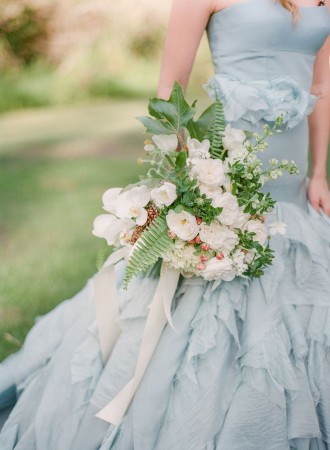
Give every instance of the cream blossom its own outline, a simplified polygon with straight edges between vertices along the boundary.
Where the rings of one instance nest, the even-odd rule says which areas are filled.
[[[248,151],[246,147],[242,144],[241,145],[237,145],[234,149],[230,150],[228,150],[228,160],[231,164],[232,163],[237,160],[242,160],[248,155]]]
[[[238,228],[242,229],[249,219],[250,215],[248,213],[244,213],[243,209],[245,208],[241,207],[240,207],[237,215],[233,224],[232,225],[233,228]]]
[[[222,224],[227,225],[233,225],[238,215],[239,211],[239,207],[238,203],[237,198],[230,193],[226,192],[212,201],[212,206],[219,207],[223,208],[222,211],[218,217],[218,219]]]
[[[206,262],[206,266],[202,273],[204,278],[207,280],[219,280],[230,281],[234,278],[236,274],[236,270],[230,258],[226,257],[220,260],[215,257],[210,259],[210,260]]]
[[[188,271],[194,270],[195,266],[200,262],[199,257],[195,255],[195,249],[193,245],[187,245],[186,242],[180,239],[176,239],[175,243],[172,248],[170,252],[163,257],[164,261],[169,263],[173,267],[184,271]]]
[[[167,182],[163,182],[165,183],[161,186],[152,190],[151,193],[151,198],[155,205],[160,208],[164,206],[170,206],[176,199],[177,198],[176,187],[173,183]]]
[[[177,135],[173,134],[169,135],[162,134],[164,135],[153,135],[152,139],[159,150],[166,154],[172,151],[175,151],[178,145],[178,140]]]
[[[169,228],[169,230],[173,233],[179,238],[183,240],[188,241],[194,239],[197,235],[199,231],[199,225],[198,225],[195,217],[189,213],[185,211],[178,213],[173,210],[170,210],[166,217],[167,224]]]
[[[103,197],[102,195],[103,209],[106,211],[111,213],[116,214],[116,202],[119,195],[122,190],[122,188],[111,188],[104,192]]]
[[[191,139],[193,138],[188,137],[187,141],[188,151],[189,158],[203,158],[205,159],[210,158],[209,147],[210,149],[210,142],[207,138],[201,142],[196,139]]]
[[[236,233],[225,225],[221,225],[218,221],[214,221],[209,225],[202,223],[200,227],[199,235],[202,241],[210,245],[213,250],[219,250],[226,253],[230,253],[238,243],[239,239]]]
[[[224,135],[222,139],[223,144],[225,148],[226,149],[230,151],[234,151],[239,147],[242,145],[246,138],[245,132],[243,130],[234,128],[229,124],[225,127]]]
[[[225,171],[224,166],[221,160],[217,159],[198,159],[194,165],[192,171],[193,176],[197,178],[199,182],[208,185],[220,185],[220,186],[224,183],[225,179]]]
[[[283,222],[277,221],[278,222],[273,222],[268,225],[269,233],[272,235],[279,234],[284,235],[286,232],[287,224]]]
[[[96,236],[107,240],[108,245],[127,245],[129,240],[131,236],[132,231],[136,224],[132,219],[127,218],[119,219],[113,215],[107,214],[103,214],[96,217],[94,221],[94,227],[92,233]]]
[[[220,186],[214,185],[207,185],[203,183],[200,183],[199,186],[200,193],[205,195],[208,199],[216,200],[222,195],[223,191]]]
[[[263,246],[265,245],[267,238],[267,231],[265,226],[261,221],[257,220],[249,220],[244,227],[246,231],[255,233],[254,237],[253,235],[253,240],[258,242]]]
[[[150,200],[150,192],[148,188],[144,186],[139,186],[123,192],[118,195],[116,202],[116,213],[119,218],[134,218],[137,225],[143,225],[146,223],[148,215],[146,209],[144,208]]]

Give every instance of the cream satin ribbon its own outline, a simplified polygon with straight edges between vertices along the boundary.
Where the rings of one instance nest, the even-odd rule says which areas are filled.
[[[119,393],[100,411],[95,416],[114,425],[119,425],[123,418],[145,373],[167,321],[173,327],[171,316],[171,306],[180,276],[179,270],[169,268],[163,261],[161,268],[160,278],[151,304],[143,333],[134,375]],[[114,264],[127,256],[127,249],[123,248],[112,254],[96,277],[95,282],[95,293],[96,313],[101,350],[104,363],[106,362],[120,333],[120,328],[118,322],[118,304]]]

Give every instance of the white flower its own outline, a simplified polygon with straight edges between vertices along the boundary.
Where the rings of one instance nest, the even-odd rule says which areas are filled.
[[[198,159],[196,163],[193,168],[192,173],[202,183],[206,185],[222,185],[225,180],[225,170],[222,161],[218,159]]]
[[[215,185],[207,185],[203,183],[200,183],[198,187],[199,187],[200,193],[206,195],[207,199],[211,199],[216,201],[222,194],[223,190],[219,186]]]
[[[185,211],[178,213],[172,210],[170,210],[166,217],[167,224],[171,232],[172,232],[181,239],[187,241],[194,239],[197,235],[199,231],[199,227],[195,217],[189,213]]]
[[[172,151],[175,151],[178,145],[178,140],[177,135],[173,134],[171,135],[154,135],[152,138],[158,149],[162,151],[164,153],[168,153]]]
[[[249,220],[244,227],[246,231],[253,232],[256,234],[253,236],[253,240],[258,242],[262,245],[264,245],[267,239],[267,231],[265,226],[261,221],[257,220]]]
[[[199,235],[202,241],[208,244],[213,250],[217,250],[228,253],[232,251],[239,241],[239,239],[236,233],[228,228],[227,226],[223,225],[216,221],[214,221],[209,225],[202,223],[200,229]]]
[[[230,193],[225,191],[221,196],[212,201],[212,206],[224,208],[218,217],[218,219],[221,223],[225,225],[232,225],[237,217],[239,212],[239,207],[238,203],[237,198]]]
[[[144,147],[144,150],[148,153],[150,153],[154,152],[156,148],[155,147],[153,144],[148,143],[148,145],[147,143]]]
[[[135,226],[135,222],[131,219],[127,218],[119,219],[113,215],[107,214],[103,214],[96,217],[94,221],[94,227],[92,232],[95,236],[103,238],[107,240],[108,245],[126,245],[131,237],[131,231]]]
[[[102,199],[103,205],[103,209],[111,213],[116,214],[116,203],[118,196],[122,190],[121,188],[111,188],[104,192]]]
[[[177,196],[176,191],[176,187],[173,183],[165,182],[163,182],[165,183],[161,186],[152,190],[151,193],[151,198],[157,207],[168,206],[169,206],[176,200]]]
[[[205,159],[210,158],[209,147],[210,149],[210,142],[207,138],[201,142],[196,139],[191,139],[189,136],[187,140],[188,152],[189,158],[203,158]]]
[[[268,225],[269,231],[270,234],[273,235],[278,234],[276,233],[283,235],[286,233],[287,224],[283,222],[277,221],[279,222],[273,222]]]
[[[211,281],[212,280],[220,280],[231,281],[235,277],[236,273],[235,267],[234,267],[230,258],[226,257],[220,260],[215,257],[210,259],[210,260],[206,262],[206,266],[202,273],[203,277],[207,280]]]
[[[246,147],[242,144],[237,144],[237,146],[231,150],[228,150],[228,157],[227,159],[232,163],[237,160],[242,160],[248,155],[248,151]]]
[[[116,201],[116,213],[119,218],[135,218],[137,225],[144,225],[147,220],[148,215],[146,209],[144,208],[150,200],[150,192],[146,186],[138,186],[119,194]]]
[[[249,219],[250,215],[246,213],[243,212],[244,207],[240,207],[239,210],[238,214],[236,217],[234,222],[232,226],[235,228],[239,228],[242,229]]]
[[[168,262],[172,267],[185,271],[194,271],[195,267],[200,261],[198,256],[194,255],[195,249],[193,245],[188,245],[183,241],[179,239],[176,239],[175,243],[170,252],[163,257],[164,261]]]
[[[248,268],[248,266],[245,259],[245,254],[239,249],[235,251],[232,256],[233,265],[235,266],[237,275],[240,275],[244,273]]]
[[[244,131],[240,129],[232,128],[230,124],[228,124],[225,128],[224,137],[223,135],[222,141],[225,148],[226,149],[230,151],[235,151],[236,149],[241,147],[246,138],[245,132]]]

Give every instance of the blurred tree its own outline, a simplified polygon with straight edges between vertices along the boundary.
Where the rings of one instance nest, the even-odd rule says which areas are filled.
[[[26,3],[19,0],[11,0],[9,3],[5,0],[0,0],[0,70],[8,70],[8,65],[15,66],[28,65],[38,59],[47,55],[50,33],[50,19],[53,7],[50,3],[43,6]]]

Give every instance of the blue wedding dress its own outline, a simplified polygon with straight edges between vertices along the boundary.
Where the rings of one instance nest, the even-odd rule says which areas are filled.
[[[173,321],[176,331],[166,325],[145,375],[121,424],[114,426],[94,416],[114,397],[132,376],[149,305],[158,279],[145,277],[133,280],[127,292],[120,287],[125,264],[116,264],[120,309],[121,333],[107,363],[103,366],[97,331],[93,299],[94,277],[89,280],[81,292],[38,320],[28,336],[22,349],[0,364],[0,405],[3,411],[12,410],[0,434],[0,450],[330,450],[330,219],[312,209],[306,198],[308,147],[308,116],[318,99],[310,94],[314,56],[330,34],[330,17],[326,7],[303,7],[297,26],[292,25],[292,14],[273,0],[250,0],[229,7],[211,16],[207,29],[216,74],[206,85],[211,97],[218,94],[224,102],[227,119],[233,125],[250,130],[260,130],[264,123],[270,123],[280,113],[284,114],[285,126],[282,134],[272,136],[262,158],[295,159],[301,175],[287,176],[267,183],[264,188],[279,202],[268,220],[286,222],[286,235],[277,235],[270,241],[276,255],[274,263],[261,279],[249,280],[238,278],[216,286],[199,278],[180,278],[173,304]]]

